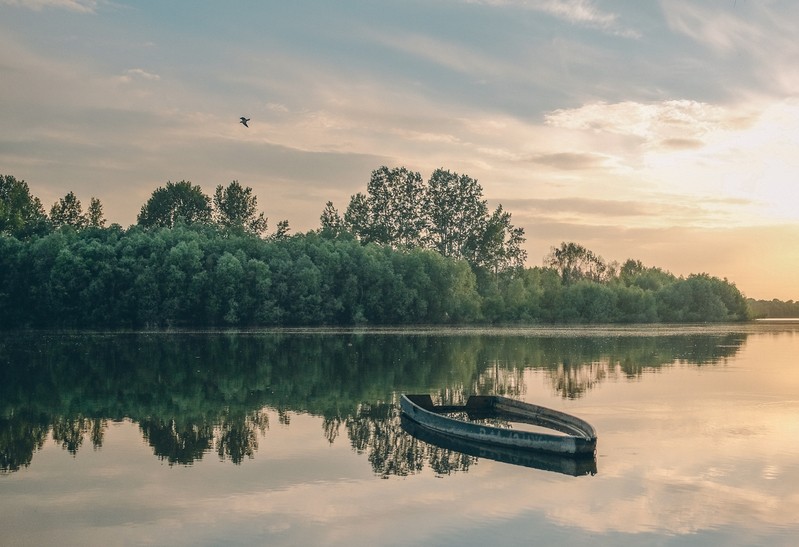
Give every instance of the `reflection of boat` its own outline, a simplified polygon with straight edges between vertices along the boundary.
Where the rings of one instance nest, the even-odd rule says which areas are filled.
[[[458,452],[479,458],[488,459],[505,463],[560,473],[573,476],[578,476],[597,473],[596,459],[593,454],[569,455],[554,454],[537,450],[528,450],[497,445],[481,443],[438,433],[410,419],[406,415],[402,415],[401,420],[402,427],[408,434],[426,443],[444,449]]]
[[[401,410],[408,418],[437,433],[473,442],[516,449],[534,450],[558,454],[594,454],[596,447],[596,433],[593,427],[583,420],[559,411],[499,396],[470,396],[465,405],[434,405],[430,395],[401,395],[400,402]],[[446,415],[465,412],[470,420],[485,418],[498,418],[514,422],[526,423],[560,432],[564,435],[517,430],[457,419]]]

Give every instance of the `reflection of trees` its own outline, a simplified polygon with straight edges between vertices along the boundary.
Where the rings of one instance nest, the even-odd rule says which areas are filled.
[[[234,463],[241,463],[245,457],[252,458],[258,447],[258,433],[265,434],[269,425],[268,416],[265,411],[259,410],[242,417],[238,416],[226,416],[221,425],[216,440],[216,447],[217,453],[221,459],[228,458]]]
[[[12,471],[28,465],[51,431],[56,443],[73,454],[87,445],[101,446],[108,421],[130,419],[137,424],[156,455],[172,463],[189,464],[213,450],[223,459],[239,463],[256,454],[259,438],[269,427],[264,407],[277,411],[279,424],[289,426],[294,411],[322,416],[324,437],[332,443],[345,431],[356,450],[366,453],[378,473],[414,473],[420,457],[441,472],[466,465],[446,455],[422,452],[398,433],[391,405],[371,405],[363,401],[391,401],[397,392],[428,392],[449,403],[463,402],[471,393],[523,396],[526,370],[540,370],[549,378],[554,392],[564,397],[579,397],[608,378],[637,378],[646,371],[680,362],[701,365],[718,363],[735,354],[745,341],[745,335],[599,336],[542,336],[442,333],[385,333],[368,331],[333,333],[157,333],[83,334],[20,333],[0,336],[0,470]]]
[[[269,425],[267,413],[261,409],[248,414],[239,416],[223,415],[218,426],[211,423],[178,423],[174,420],[162,421],[151,419],[144,419],[139,422],[140,429],[156,455],[172,464],[190,464],[199,459],[210,450],[215,449],[220,459],[228,459],[234,463],[241,463],[244,459],[253,457],[258,447],[258,433],[264,434]]]
[[[638,378],[647,370],[655,370],[676,362],[689,363],[696,365],[716,364],[736,354],[746,341],[746,335],[740,334],[720,335],[689,335],[654,337],[619,337],[615,338],[597,337],[575,338],[564,344],[551,345],[556,339],[546,339],[542,349],[548,357],[545,368],[555,392],[566,398],[578,398],[595,386],[609,378]]]
[[[50,429],[49,423],[39,417],[34,417],[23,414],[17,413],[8,418],[0,418],[0,473],[16,471],[23,467],[27,467],[31,462],[33,453],[42,447]]]
[[[145,438],[153,449],[155,454],[161,459],[165,459],[171,464],[178,463],[189,464],[201,458],[203,454],[211,448],[213,441],[213,428],[210,424],[178,423],[173,419],[166,420],[146,418],[139,421],[139,426]]]
[[[393,404],[371,404],[365,403],[359,406],[355,414],[346,420],[346,425],[352,447],[359,453],[365,453],[375,473],[385,477],[392,475],[403,476],[420,472],[423,468],[425,463],[438,474],[448,474],[459,470],[466,471],[474,462],[474,458],[456,451],[444,449],[421,442],[406,433],[401,427],[400,416],[397,406]]]
[[[105,429],[107,428],[107,420],[100,418],[88,418],[81,415],[67,417],[63,415],[55,418],[52,423],[52,433],[53,439],[69,452],[74,455],[83,443],[84,437],[87,433],[94,448],[99,448],[102,444]]]

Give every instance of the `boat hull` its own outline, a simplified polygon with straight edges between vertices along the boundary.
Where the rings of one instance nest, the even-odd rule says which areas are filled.
[[[556,454],[593,454],[596,449],[596,433],[593,427],[583,420],[559,411],[499,396],[471,396],[464,406],[435,406],[430,395],[402,395],[400,399],[401,410],[407,418],[440,434],[475,442],[518,449],[534,450]],[[460,420],[444,415],[453,412],[466,412],[472,417],[498,416],[513,421],[529,423],[558,431],[563,435],[514,430]]]

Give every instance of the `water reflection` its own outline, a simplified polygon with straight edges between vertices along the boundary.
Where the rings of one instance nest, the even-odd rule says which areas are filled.
[[[470,394],[524,395],[524,370],[542,370],[553,392],[564,398],[577,398],[609,378],[638,378],[643,372],[682,362],[698,365],[716,364],[735,354],[746,341],[746,334],[696,334],[660,336],[570,336],[395,333],[307,333],[148,333],[98,334],[19,333],[0,335],[0,472],[13,472],[30,465],[34,455],[50,437],[72,455],[90,445],[100,449],[109,422],[127,420],[135,422],[155,456],[173,465],[189,465],[215,452],[218,458],[238,464],[255,455],[270,426],[266,409],[277,410],[279,424],[289,426],[291,413],[304,413],[322,417],[321,434],[332,444],[345,435],[355,452],[366,454],[374,472],[382,476],[415,474],[426,466],[441,474],[468,470],[477,457],[489,457],[423,443],[403,431],[394,399],[399,392],[428,392],[447,404],[462,403]]]

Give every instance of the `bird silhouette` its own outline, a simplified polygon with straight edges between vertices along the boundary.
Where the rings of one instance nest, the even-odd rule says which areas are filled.
[[[240,116],[240,123],[242,123],[245,127],[249,127],[247,122],[251,120],[242,116],[241,118]]]

